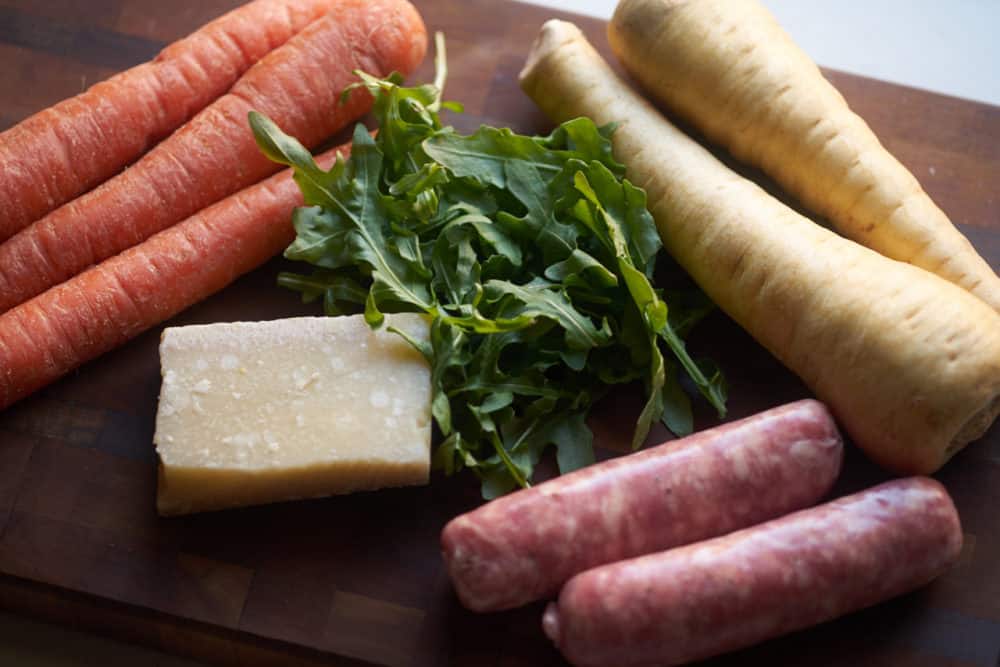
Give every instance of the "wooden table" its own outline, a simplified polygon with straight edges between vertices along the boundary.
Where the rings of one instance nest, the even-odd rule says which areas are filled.
[[[154,514],[155,464],[151,441],[159,383],[156,329],[0,415],[0,606],[226,665],[407,665],[518,666],[563,664],[539,629],[541,605],[489,616],[463,611],[451,590],[438,554],[437,535],[447,519],[481,502],[473,477],[435,478],[430,486],[166,520]],[[982,441],[964,451],[938,475],[956,499],[964,523],[967,543],[958,567],[924,590],[829,624],[713,661],[710,665],[834,665],[916,667],[994,667],[1000,648],[1000,431],[995,426]],[[0,0],[0,129],[115,72],[153,56],[160,48],[235,4],[238,0]],[[831,79],[993,264],[1000,267],[1000,109],[829,71]],[[528,132],[546,131],[550,125],[517,88],[516,74],[547,9],[483,0],[424,0],[418,3],[430,29],[447,33],[450,56],[449,98],[464,101],[468,112],[453,122],[466,131],[484,122]],[[732,419],[809,394],[802,384],[720,313],[698,330],[696,348],[715,357],[729,374]],[[170,322],[174,324],[281,317],[315,312],[273,285],[282,261],[276,260]],[[629,395],[613,395],[592,420],[600,448],[620,451],[637,404]],[[885,478],[852,447],[838,493],[854,490]],[[580,18],[583,29],[607,53],[601,21]],[[430,80],[430,60],[413,80]],[[713,423],[702,413],[699,426]]]

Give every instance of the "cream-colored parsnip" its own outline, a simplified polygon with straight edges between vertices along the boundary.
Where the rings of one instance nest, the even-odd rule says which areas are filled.
[[[614,54],[651,95],[740,159],[762,169],[809,208],[827,218],[840,233],[888,257],[920,266],[964,288],[1000,312],[1000,278],[919,185],[915,177],[883,147],[864,120],[850,110],[843,97],[757,0],[621,0],[607,29]]]
[[[1000,412],[1000,315],[970,293],[924,270],[885,257],[817,225],[776,200],[752,182],[732,172],[705,149],[669,123],[659,112],[618,78],[573,24],[552,20],[544,26],[521,75],[521,86],[555,122],[586,114],[598,123],[619,122],[613,140],[616,157],[626,164],[628,178],[647,192],[649,205],[667,249],[726,313],[804,380],[829,407],[853,440],[880,464],[898,472],[927,473],[937,469],[967,443],[981,436]]]

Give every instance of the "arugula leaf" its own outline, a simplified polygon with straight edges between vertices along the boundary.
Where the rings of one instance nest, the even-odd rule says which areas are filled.
[[[679,436],[689,435],[693,430],[693,420],[690,400],[683,390],[680,384],[675,364],[670,364],[665,371],[665,379],[662,394],[663,413],[662,422],[670,431]]]
[[[598,127],[586,117],[568,121],[543,138],[485,126],[467,137],[442,123],[441,110],[461,107],[441,100],[446,74],[443,39],[438,35],[437,73],[433,83],[407,88],[396,74],[382,79],[358,72],[360,86],[372,93],[379,130],[375,139],[359,124],[350,158],[323,172],[301,145],[260,114],[251,113],[250,122],[261,150],[272,160],[291,166],[306,203],[292,216],[297,235],[285,256],[315,266],[310,274],[281,273],[278,284],[300,292],[304,301],[322,300],[326,314],[363,311],[371,327],[381,326],[384,312],[424,312],[431,321],[430,339],[422,343],[399,331],[431,364],[432,414],[443,439],[433,453],[433,465],[448,475],[468,468],[480,478],[484,497],[490,498],[530,484],[537,462],[553,446],[561,473],[593,463],[592,435],[585,421],[592,405],[613,385],[642,380],[648,397],[634,429],[633,446],[639,446],[658,419],[677,435],[693,428],[691,397],[684,391],[687,380],[723,415],[726,383],[712,362],[689,357],[683,338],[712,306],[698,291],[660,291],[652,281],[662,244],[646,205],[645,193],[624,179],[625,168],[613,158],[611,138],[615,126]]]
[[[617,275],[592,256],[577,247],[565,260],[551,265],[546,268],[544,274],[545,278],[552,281],[564,283],[568,287],[581,287],[586,288],[594,285],[607,288],[614,287],[619,283]]]
[[[563,293],[551,288],[559,286],[540,281],[521,286],[505,281],[493,280],[486,284],[486,298],[494,301],[509,297],[516,315],[534,317],[547,317],[560,325],[565,331],[566,344],[572,350],[586,350],[603,345],[610,340],[611,335],[606,323],[600,330],[585,316],[575,309],[569,298]]]
[[[388,234],[390,217],[379,184],[382,171],[382,154],[369,133],[360,125],[355,129],[350,162],[339,161],[329,172],[322,171],[299,142],[281,133],[275,125],[252,111],[251,122],[256,136],[264,136],[265,153],[273,160],[295,168],[295,179],[302,190],[306,203],[316,208],[295,217],[297,238],[285,253],[286,258],[310,260],[318,247],[336,243],[336,262],[312,261],[317,265],[333,268],[343,263],[345,254],[355,262],[365,264],[371,271],[372,282],[365,308],[365,318],[372,326],[379,326],[384,318],[378,304],[385,301],[409,305],[427,312],[433,312],[434,300],[425,278],[431,274],[418,254],[411,252],[405,236],[390,239]]]
[[[595,160],[601,163],[619,178],[625,176],[625,166],[614,159],[612,147],[611,137],[617,126],[613,123],[596,129],[592,122],[585,118],[576,118],[568,121],[559,126],[547,137],[536,139],[542,146],[556,150],[566,150],[576,153],[578,158],[585,161]]]
[[[542,176],[542,185],[561,169],[564,159],[555,151],[546,149],[538,142],[529,137],[518,135],[508,128],[501,129],[485,126],[466,138],[453,133],[439,133],[427,139],[422,146],[429,157],[448,169],[457,177],[470,177],[499,189],[505,189],[508,185],[508,170],[511,165],[519,164]]]
[[[647,274],[636,268],[635,261],[641,266],[651,266],[650,260],[655,253],[651,252],[652,236],[641,233],[652,224],[651,216],[645,208],[645,193],[624,180],[620,185],[608,169],[594,162],[587,170],[577,172],[574,183],[597,213],[586,217],[594,224],[603,225],[601,236],[609,243],[629,291],[652,334],[661,336],[701,392],[716,409],[721,417],[725,414],[725,392],[718,378],[708,378],[690,357],[683,342],[669,323],[667,306],[652,287]],[[649,400],[640,420],[640,424],[652,423],[654,416],[662,413],[662,408],[653,404],[661,402],[660,394],[665,382],[661,361],[654,354],[648,386]],[[656,348],[656,341],[651,339],[650,345]],[[600,197],[593,184],[601,191]],[[633,441],[634,448],[641,443]]]
[[[280,273],[278,277],[278,285],[301,292],[303,303],[309,303],[321,297],[325,314],[333,316],[344,314],[352,309],[351,305],[363,304],[367,297],[367,287],[362,286],[359,281],[344,273],[339,274],[323,269],[318,269],[309,276],[287,272]]]

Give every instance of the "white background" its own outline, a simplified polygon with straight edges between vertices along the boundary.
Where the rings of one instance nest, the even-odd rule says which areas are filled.
[[[1000,106],[1000,0],[762,0],[801,47],[819,64],[831,68]],[[617,0],[534,0],[532,3],[608,19],[612,13]]]

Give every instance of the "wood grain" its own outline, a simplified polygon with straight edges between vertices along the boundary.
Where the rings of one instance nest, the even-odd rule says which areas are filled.
[[[541,605],[488,616],[469,614],[458,605],[441,565],[436,539],[447,519],[480,503],[475,479],[435,477],[429,486],[166,520],[155,516],[155,464],[151,442],[159,383],[156,329],[0,414],[0,606],[223,665],[443,665],[520,667],[563,664],[540,631]],[[1000,529],[1000,431],[996,428],[956,458],[938,475],[956,499],[967,536],[959,567],[922,591],[831,623],[704,664],[715,666],[758,665],[996,667],[1000,650]],[[237,4],[237,0],[90,0],[0,0],[0,89],[18,92],[0,97],[0,129],[156,52],[160,47]],[[852,104],[992,263],[1000,267],[1000,109],[835,72],[826,72]],[[424,0],[417,2],[431,30],[443,30],[448,38],[451,76],[446,96],[464,102],[468,113],[450,120],[466,131],[486,122],[541,133],[550,125],[520,91],[515,78],[539,25],[554,13],[530,6],[479,0]],[[695,348],[716,358],[729,374],[733,419],[809,394],[804,386],[723,315],[717,313],[701,326]],[[170,325],[244,319],[269,319],[315,312],[273,285],[283,260],[276,260],[179,316]],[[608,397],[591,420],[602,455],[623,451],[637,406],[635,394],[627,390]],[[885,478],[852,447],[836,493],[852,492]],[[602,22],[579,18],[584,30],[607,56]],[[413,80],[430,80],[428,60]],[[713,423],[702,409],[699,427]]]

